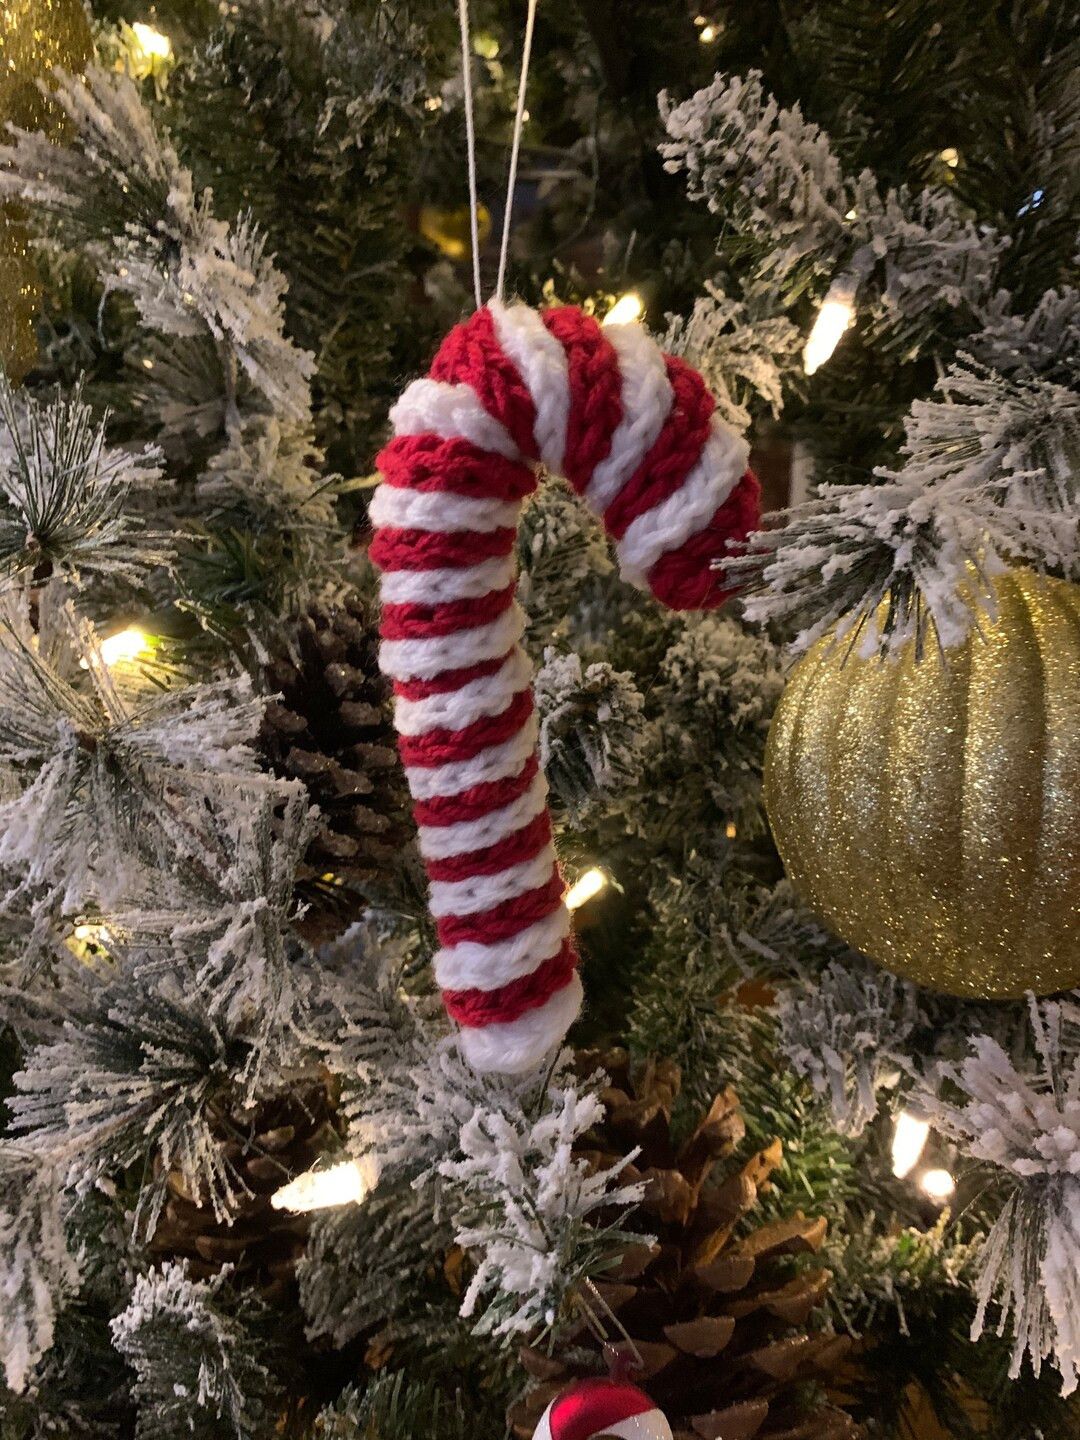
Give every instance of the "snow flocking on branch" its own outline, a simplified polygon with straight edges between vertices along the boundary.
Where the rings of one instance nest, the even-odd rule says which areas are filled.
[[[983,1333],[991,1305],[1000,1307],[999,1334],[1012,1327],[1013,1343],[1011,1375],[1018,1375],[1026,1355],[1037,1374],[1047,1359],[1059,1370],[1066,1395],[1080,1384],[1080,1010],[1075,1003],[1030,1000],[1034,1053],[1027,1061],[1008,1054],[998,1040],[984,1034],[971,1037],[968,1057],[930,1074],[919,1103],[928,1119],[956,1142],[971,1159],[990,1169],[1009,1193],[981,1252],[974,1339]]]
[[[266,253],[264,236],[250,220],[243,217],[232,227],[213,216],[209,192],[196,196],[191,175],[157,127],[132,80],[91,64],[83,77],[60,75],[55,93],[75,132],[68,144],[57,145],[41,133],[16,130],[12,144],[0,147],[0,196],[14,197],[52,219],[62,239],[87,246],[100,262],[107,285],[130,295],[148,327],[178,338],[208,334],[221,350],[226,370],[234,364],[275,414],[302,423],[310,416],[309,382],[314,360],[285,337],[282,301],[284,282]]]
[[[21,1392],[34,1365],[51,1346],[56,1315],[68,1293],[75,1289],[79,1270],[66,1244],[59,1180],[52,1165],[11,1141],[0,1143],[0,1315],[0,1368],[9,1390]]]
[[[838,1128],[845,1134],[858,1135],[878,1111],[880,1090],[895,1084],[904,1066],[909,1041],[922,1018],[914,986],[853,956],[849,962],[834,961],[804,983],[794,982],[781,989],[776,1008],[781,1048],[794,1067],[828,1103]]]

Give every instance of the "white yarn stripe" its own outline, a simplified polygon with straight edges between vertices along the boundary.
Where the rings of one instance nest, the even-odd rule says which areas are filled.
[[[707,524],[716,510],[730,494],[745,471],[748,452],[748,445],[714,417],[702,454],[680,488],[631,523],[616,548],[623,578],[644,586],[647,573],[665,553],[677,549]]]
[[[566,986],[556,992],[544,1005],[528,1011],[513,1022],[489,1024],[483,1027],[462,1027],[459,1031],[459,1042],[466,1060],[474,1069],[509,1074],[524,1074],[537,1068],[561,1041],[580,1010],[584,996],[580,977],[575,973]]]
[[[484,912],[545,885],[555,870],[556,858],[553,845],[548,844],[535,857],[492,874],[479,875],[458,881],[431,881],[429,887],[429,908],[436,919],[448,916],[464,916]]]
[[[528,824],[542,812],[547,802],[548,786],[543,773],[538,773],[525,793],[509,804],[474,820],[455,822],[445,826],[421,826],[418,831],[421,854],[427,860],[438,860],[489,848]]]
[[[617,352],[621,377],[622,417],[612,437],[610,452],[596,468],[583,494],[586,502],[595,514],[602,515],[637,468],[658,437],[671,409],[672,389],[667,377],[663,354],[639,323],[606,326],[604,332]]]
[[[520,461],[522,457],[510,435],[500,421],[488,414],[472,387],[466,384],[450,384],[425,377],[411,383],[389,413],[395,434],[404,435],[433,432],[443,438],[463,437],[483,450],[493,451],[507,458]]]
[[[418,801],[454,796],[478,784],[502,779],[518,773],[538,742],[538,719],[534,711],[519,732],[508,740],[485,750],[468,760],[434,767],[406,767],[406,774],[411,794]]]
[[[376,489],[369,508],[369,515],[373,525],[415,529],[435,533],[467,532],[488,533],[499,529],[516,527],[521,509],[521,502],[468,497],[446,492],[422,492],[383,484]]]
[[[542,963],[558,953],[571,930],[571,915],[564,905],[551,914],[520,931],[508,940],[489,944],[466,942],[439,950],[434,957],[436,983],[443,989],[469,989],[492,990],[531,973]]]
[[[532,397],[536,412],[534,435],[544,464],[557,475],[562,472],[570,404],[568,364],[563,346],[550,334],[536,310],[521,304],[507,306],[493,299],[489,305],[498,342],[505,354],[513,361]]]
[[[525,616],[515,601],[491,623],[439,637],[382,641],[379,651],[379,664],[382,671],[396,679],[430,679],[447,670],[462,668],[504,655],[522,638],[525,626]]]
[[[421,735],[437,729],[461,730],[481,717],[501,714],[518,693],[528,689],[532,679],[532,668],[529,659],[519,647],[514,650],[500,669],[493,674],[471,681],[454,691],[415,700],[396,698],[394,708],[394,725],[399,734],[410,736]]]
[[[442,568],[427,570],[402,570],[384,571],[381,578],[380,594],[383,603],[437,603],[470,598],[480,598],[494,590],[506,589],[516,575],[516,557],[512,554],[505,557],[494,557],[466,569]]]

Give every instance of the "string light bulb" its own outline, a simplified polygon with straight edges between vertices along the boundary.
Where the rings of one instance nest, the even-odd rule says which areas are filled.
[[[566,894],[565,901],[567,908],[574,912],[605,889],[608,883],[608,878],[602,870],[596,867],[592,867],[584,872]]]
[[[628,292],[620,297],[612,307],[604,318],[603,325],[611,325],[633,323],[639,320],[644,312],[644,305],[640,296],[635,292]]]
[[[939,158],[943,164],[952,169],[956,169],[959,164],[959,155],[956,148],[951,146],[943,149],[939,154]]]
[[[914,1169],[923,1154],[929,1135],[930,1128],[929,1123],[903,1109],[896,1118],[891,1150],[893,1175],[901,1179],[907,1177]]]
[[[101,657],[106,666],[110,667],[119,663],[133,661],[151,650],[151,643],[149,635],[139,627],[130,626],[105,638],[101,643],[100,648]]]
[[[939,1204],[945,1204],[955,1192],[956,1183],[954,1178],[950,1172],[942,1168],[934,1168],[926,1170],[921,1176],[919,1182],[921,1188],[928,1198]]]
[[[376,1167],[368,1156],[364,1161],[345,1161],[329,1167],[312,1169],[297,1177],[276,1191],[271,1197],[272,1209],[301,1213],[359,1203],[374,1189],[377,1178]]]
[[[707,24],[699,30],[699,39],[700,43],[707,44],[713,43],[718,38],[719,30],[717,26],[713,24]]]
[[[804,372],[812,376],[831,357],[843,335],[853,322],[855,313],[855,287],[849,276],[834,280],[819,310],[803,351]]]
[[[150,61],[165,61],[172,55],[172,44],[169,37],[151,25],[141,21],[135,21],[130,27],[143,57]]]

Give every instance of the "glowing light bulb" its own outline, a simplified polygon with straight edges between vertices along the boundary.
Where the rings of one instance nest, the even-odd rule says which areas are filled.
[[[151,60],[166,60],[172,55],[172,44],[169,37],[145,22],[137,21],[130,26],[142,55]]]
[[[904,1178],[910,1174],[922,1156],[929,1134],[930,1128],[929,1124],[907,1111],[901,1111],[896,1120],[891,1149],[893,1173],[897,1178]]]
[[[950,1172],[942,1168],[934,1168],[926,1171],[920,1178],[920,1187],[929,1199],[937,1203],[943,1204],[954,1194],[956,1187],[956,1182]]]
[[[639,295],[634,292],[628,292],[619,298],[603,320],[603,325],[627,324],[638,321],[644,312],[644,305]]]
[[[90,942],[99,943],[106,942],[111,939],[111,933],[104,924],[82,923],[75,926],[73,933],[76,940],[86,943]]]
[[[600,893],[608,885],[608,878],[600,868],[592,867],[583,873],[566,894],[565,901],[567,908],[573,912]]]
[[[959,155],[956,147],[947,147],[939,153],[939,159],[948,167],[952,169],[957,169],[959,162]]]
[[[811,376],[830,358],[843,335],[853,322],[855,311],[855,296],[853,283],[847,277],[834,281],[819,310],[803,352],[804,371]]]
[[[725,832],[726,838],[733,841],[737,836],[737,827],[736,822],[730,821],[726,823]]]
[[[151,650],[150,636],[138,627],[132,626],[105,638],[100,645],[101,656],[106,666],[112,666],[118,663],[132,661]]]
[[[362,1161],[346,1161],[323,1169],[316,1168],[302,1174],[275,1192],[271,1197],[271,1206],[275,1209],[299,1213],[359,1203],[374,1189],[377,1181],[377,1167],[369,1156]]]
[[[704,44],[712,43],[717,39],[719,32],[718,26],[711,24],[707,24],[699,30],[699,41]]]

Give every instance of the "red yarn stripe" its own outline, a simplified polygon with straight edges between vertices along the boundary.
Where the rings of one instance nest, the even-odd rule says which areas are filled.
[[[513,551],[517,531],[509,526],[489,532],[458,532],[444,533],[392,527],[383,527],[376,532],[368,551],[371,561],[382,570],[421,570],[441,568],[471,568],[486,559],[505,556]]]
[[[489,676],[500,670],[512,654],[512,649],[502,656],[457,669],[444,671],[437,676],[427,679],[396,679],[392,682],[394,694],[409,700],[421,700],[433,695],[455,692],[472,681]]]
[[[484,451],[463,437],[442,438],[430,431],[420,434],[400,436],[390,441],[377,456],[376,464],[384,481],[392,486],[424,492],[448,492],[472,498],[517,501],[531,493],[538,486],[535,469],[493,452]]]
[[[438,935],[443,945],[447,947],[468,941],[486,943],[506,939],[552,914],[561,904],[564,891],[564,882],[556,867],[549,881],[539,887],[489,909],[465,916],[444,916],[437,921]]]
[[[440,860],[427,860],[427,869],[430,879],[441,881],[459,881],[481,875],[491,875],[534,858],[552,839],[552,824],[550,814],[545,810],[518,830],[489,847]]]
[[[631,522],[666,499],[680,488],[699,459],[708,436],[715,402],[698,373],[677,357],[664,356],[666,372],[673,391],[671,407],[655,443],[604,513],[603,522],[609,534],[616,540],[621,540]]]
[[[429,604],[414,602],[384,604],[382,610],[381,636],[385,640],[435,638],[460,633],[492,622],[512,606],[517,582],[512,582],[507,586],[479,597]]]
[[[478,396],[485,410],[503,424],[522,453],[535,460],[538,454],[534,433],[536,413],[532,396],[517,368],[499,344],[491,312],[486,307],[476,311],[469,319],[454,327],[443,342],[431,366],[430,375],[434,380],[469,384]]]
[[[528,1011],[540,1007],[569,982],[577,968],[578,958],[573,942],[568,938],[556,955],[543,962],[530,974],[491,991],[470,990],[444,991],[443,998],[448,1014],[464,1026],[480,1027],[496,1023],[510,1023]]]
[[[434,797],[430,800],[414,802],[413,812],[417,825],[436,827],[479,819],[514,802],[528,790],[539,771],[539,758],[535,751],[527,758],[519,774],[495,781],[483,782],[452,796]]]
[[[502,712],[494,716],[484,716],[460,730],[437,729],[415,736],[399,735],[399,750],[404,765],[428,768],[471,759],[485,750],[504,743],[517,734],[533,712],[535,702],[530,688],[517,693]]]
[[[613,434],[623,416],[621,394],[622,380],[617,353],[597,322],[575,307],[566,306],[544,310],[541,317],[545,326],[564,348],[568,365],[570,405],[563,469],[566,478],[579,494],[585,489],[595,468],[609,453]]]
[[[716,609],[739,588],[726,583],[722,564],[714,569],[711,562],[737,553],[744,545],[750,533],[761,526],[760,486],[754,474],[748,470],[705,527],[692,536],[679,548],[664,555],[648,573],[647,578],[651,589],[658,599],[674,610]]]

